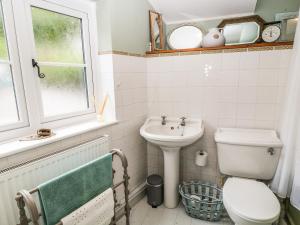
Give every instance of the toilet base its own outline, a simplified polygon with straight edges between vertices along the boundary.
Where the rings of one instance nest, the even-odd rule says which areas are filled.
[[[234,223],[236,225],[271,225],[278,220],[278,218],[272,222],[266,223],[261,222],[257,221],[254,221],[246,220],[236,215],[234,215],[228,211],[230,211],[231,210],[227,210],[225,205],[224,205],[230,218]]]
[[[271,225],[274,223],[262,223],[248,222],[248,221],[245,223],[233,223],[236,225]]]

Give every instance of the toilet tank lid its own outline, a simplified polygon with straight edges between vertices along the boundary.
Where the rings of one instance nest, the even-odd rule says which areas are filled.
[[[252,129],[230,128],[218,128],[215,134],[215,141],[218,143],[237,145],[255,146],[268,147],[282,147],[282,143],[281,141],[274,130]]]

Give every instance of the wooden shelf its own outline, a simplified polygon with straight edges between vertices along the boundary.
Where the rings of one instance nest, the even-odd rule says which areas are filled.
[[[184,49],[172,50],[159,50],[151,51],[146,52],[147,55],[160,54],[182,53],[185,52],[193,52],[212,51],[224,50],[237,49],[257,48],[269,47],[286,46],[292,46],[294,42],[290,41],[288,42],[283,42],[265,43],[266,42],[261,43],[247,44],[224,46],[219,47],[201,48]]]

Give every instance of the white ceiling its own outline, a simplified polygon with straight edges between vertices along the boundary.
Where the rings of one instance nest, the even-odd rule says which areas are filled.
[[[257,0],[148,0],[155,10],[163,14],[164,21],[168,24],[174,23],[178,23],[192,21],[196,21],[214,19],[223,18],[233,16],[241,16],[250,15],[254,13]]]

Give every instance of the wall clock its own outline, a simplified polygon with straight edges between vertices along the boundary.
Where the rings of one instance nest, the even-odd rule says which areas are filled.
[[[277,25],[268,25],[270,26],[266,26],[262,33],[262,37],[263,41],[268,42],[268,43],[277,41],[280,38],[281,34],[281,28]]]

